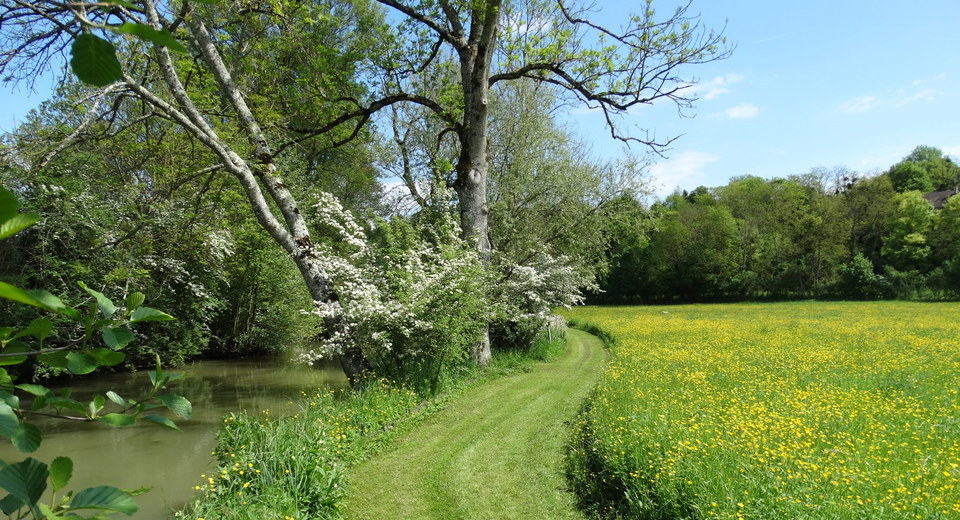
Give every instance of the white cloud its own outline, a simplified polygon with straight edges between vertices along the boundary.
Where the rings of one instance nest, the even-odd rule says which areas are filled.
[[[759,108],[751,103],[740,103],[742,104],[730,108],[724,111],[724,114],[728,117],[734,119],[748,119],[756,117],[759,113]]]
[[[650,172],[654,180],[657,194],[662,196],[670,193],[677,187],[690,190],[705,183],[706,172],[704,170],[706,166],[720,159],[717,155],[699,151],[690,150],[676,154],[671,158],[665,161],[656,163],[650,167]]]
[[[840,113],[853,114],[863,113],[877,108],[880,104],[880,100],[874,96],[865,96],[863,97],[857,97],[849,100],[840,105],[837,109]]]
[[[702,99],[711,100],[723,94],[731,92],[730,86],[743,80],[743,76],[733,73],[729,73],[722,76],[718,76],[706,82],[700,82],[690,87],[690,92],[698,96]]]

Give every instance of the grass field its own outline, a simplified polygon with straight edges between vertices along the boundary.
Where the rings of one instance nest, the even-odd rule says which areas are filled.
[[[960,519],[960,303],[823,303],[801,302],[772,304],[703,305],[665,307],[579,308],[567,314],[575,320],[595,325],[617,338],[614,354],[577,425],[568,465],[579,492],[597,513],[608,518],[617,514],[633,518],[872,519]]]

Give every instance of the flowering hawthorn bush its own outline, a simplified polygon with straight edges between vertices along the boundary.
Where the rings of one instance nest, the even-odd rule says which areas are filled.
[[[343,209],[333,196],[322,194],[317,208],[323,225],[340,239],[336,244],[316,246],[315,254],[323,257],[340,299],[334,302],[317,302],[313,314],[340,324],[319,349],[304,355],[306,362],[342,352],[348,344],[359,346],[378,374],[419,386],[423,390],[435,390],[444,370],[465,362],[491,315],[485,300],[486,275],[474,249],[458,237],[456,224],[446,211],[425,210],[420,227],[402,219],[378,222],[368,236],[349,212]]]

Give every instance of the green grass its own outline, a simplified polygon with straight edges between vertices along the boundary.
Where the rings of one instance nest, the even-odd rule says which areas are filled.
[[[569,316],[608,331],[618,339],[612,357],[577,424],[569,462],[576,489],[597,516],[651,519],[960,519],[960,304],[903,302],[796,302],[773,304],[691,305],[664,307],[599,307],[575,309]]]
[[[536,365],[527,372],[490,380],[469,388],[447,402],[446,406],[394,441],[388,450],[349,470],[348,480],[349,492],[345,506],[347,519],[550,519],[583,518],[575,506],[575,496],[568,491],[563,469],[564,446],[569,437],[569,422],[574,418],[603,364],[605,355],[599,340],[581,331],[569,330],[566,354],[552,362]]]

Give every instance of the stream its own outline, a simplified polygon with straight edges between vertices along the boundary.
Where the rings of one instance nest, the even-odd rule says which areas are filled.
[[[131,517],[119,514],[115,518],[133,518],[139,520],[161,520],[172,517],[171,511],[190,501],[201,474],[212,472],[216,464],[211,454],[216,444],[216,434],[225,414],[242,410],[258,414],[268,409],[272,418],[297,409],[293,403],[302,391],[320,387],[336,389],[347,387],[346,379],[338,363],[309,366],[291,363],[279,357],[221,361],[199,361],[171,371],[186,374],[185,379],[169,384],[169,390],[190,399],[194,408],[190,421],[170,415],[183,431],[178,432],[145,422],[117,429],[98,423],[79,423],[55,418],[35,418],[31,420],[44,433],[40,449],[30,455],[17,452],[6,439],[0,439],[0,459],[12,464],[29,456],[49,464],[55,456],[66,455],[74,461],[74,474],[67,489],[75,491],[97,485],[111,485],[123,489],[152,488],[150,492],[134,498],[141,509]],[[126,398],[143,395],[150,384],[147,371],[110,374],[73,382],[74,398],[83,401],[112,389]],[[43,498],[49,500],[49,489]]]

